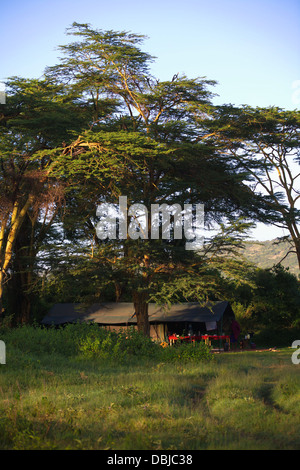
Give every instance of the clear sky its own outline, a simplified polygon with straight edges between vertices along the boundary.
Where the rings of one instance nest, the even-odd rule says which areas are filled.
[[[142,49],[158,58],[152,66],[152,73],[162,80],[172,78],[175,73],[184,73],[191,78],[204,76],[219,82],[213,91],[219,95],[214,100],[215,104],[230,103],[238,105],[247,104],[254,106],[277,106],[287,109],[300,108],[300,0],[97,0],[0,0],[0,81],[15,75],[30,78],[41,77],[46,66],[58,63],[59,52],[57,46],[71,41],[72,37],[66,36],[65,31],[73,22],[90,23],[92,27],[104,30],[129,31],[149,36]],[[282,234],[264,227],[262,231],[256,232],[258,239],[269,239]]]

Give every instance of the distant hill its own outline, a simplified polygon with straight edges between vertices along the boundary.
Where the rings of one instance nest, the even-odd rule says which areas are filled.
[[[271,268],[274,264],[278,264],[284,257],[287,253],[289,249],[290,245],[288,242],[282,242],[276,245],[277,239],[272,240],[260,242],[260,241],[249,242],[245,242],[245,248],[243,254],[249,261],[261,268]],[[296,253],[290,253],[281,263],[284,267],[288,267],[290,272],[294,274],[299,275],[299,268]]]

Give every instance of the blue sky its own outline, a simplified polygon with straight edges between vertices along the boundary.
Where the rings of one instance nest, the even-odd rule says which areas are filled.
[[[292,0],[135,0],[0,0],[0,81],[15,75],[31,78],[41,77],[46,66],[58,63],[59,52],[56,47],[72,40],[64,31],[74,22],[90,23],[93,27],[105,30],[130,31],[148,36],[142,49],[157,57],[152,67],[153,74],[162,80],[171,78],[176,73],[184,73],[191,78],[205,76],[218,82],[213,91],[220,96],[214,99],[214,103],[248,104],[254,106],[277,106],[287,109],[299,108],[300,102],[300,0]],[[263,239],[273,237],[277,232],[265,228],[261,235]]]

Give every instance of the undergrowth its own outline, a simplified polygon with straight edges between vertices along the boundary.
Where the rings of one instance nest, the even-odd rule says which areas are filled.
[[[27,325],[13,329],[6,329],[0,332],[1,339],[5,341],[8,346],[20,351],[24,354],[60,354],[66,357],[98,358],[121,363],[131,358],[145,358],[167,362],[213,360],[209,347],[203,343],[193,344],[181,344],[171,348],[155,342],[133,328],[117,332],[107,330],[93,323],[77,323],[58,328],[47,328],[36,325]]]

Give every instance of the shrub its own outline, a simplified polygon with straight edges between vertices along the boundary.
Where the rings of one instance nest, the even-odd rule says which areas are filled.
[[[121,351],[123,351],[130,355],[137,356],[152,356],[156,354],[159,350],[158,345],[151,340],[151,338],[147,337],[133,328],[129,328],[129,329],[125,331],[121,331],[118,335],[118,340],[120,347]]]
[[[1,336],[9,346],[25,354],[37,354],[41,355],[54,354],[86,358],[96,358],[120,362],[133,358],[144,358],[168,362],[209,360],[213,357],[209,349],[204,343],[188,344],[180,344],[173,347],[163,347],[133,328],[118,332],[109,331],[93,323],[76,323],[58,328],[47,328],[34,325],[28,325],[3,331]]]
[[[267,347],[287,347],[291,346],[294,340],[300,339],[300,328],[299,327],[295,328],[266,328],[261,330],[255,334],[254,341],[258,346]]]
[[[175,346],[164,349],[163,350],[164,359],[173,362],[196,362],[213,360],[215,355],[211,354],[209,346],[202,342],[198,343],[185,343],[179,344]]]

